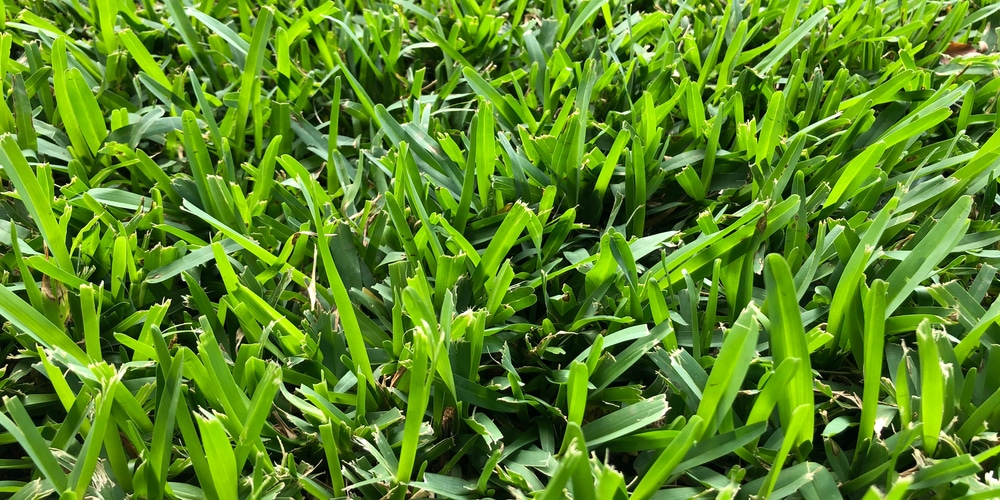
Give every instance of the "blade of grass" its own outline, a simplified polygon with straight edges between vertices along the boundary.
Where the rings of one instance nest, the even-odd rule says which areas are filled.
[[[798,369],[789,381],[787,396],[779,401],[779,410],[783,426],[791,432],[796,409],[803,406],[810,408],[811,415],[814,402],[812,387],[813,379],[808,348],[792,276],[787,264],[783,257],[777,254],[769,254],[765,259],[764,273],[767,295],[765,305],[767,315],[771,322],[770,345],[774,361],[779,364],[786,359],[795,358],[801,360]],[[797,427],[799,434],[785,436],[792,440],[796,448],[812,441],[814,428],[811,424]]]
[[[943,423],[944,407],[946,398],[951,399],[945,393],[945,375],[935,336],[929,321],[925,319],[917,328],[917,337],[920,366],[920,412],[922,427],[923,448],[931,456],[936,451]]]
[[[196,415],[197,424],[201,435],[206,457],[211,466],[213,484],[220,498],[238,498],[238,485],[239,471],[237,470],[235,454],[224,426],[218,414]]]
[[[22,201],[36,223],[48,248],[55,260],[57,266],[64,271],[72,273],[74,269],[66,243],[66,232],[57,220],[50,196],[46,196],[41,183],[32,170],[13,136],[8,135],[0,139],[0,164],[18,192]]]
[[[756,352],[758,324],[755,318],[756,309],[752,306],[742,312],[733,327],[726,331],[721,349],[710,373],[696,414],[706,422],[700,439],[707,439],[716,433],[729,413],[751,365],[751,361]]]
[[[961,198],[949,209],[926,235],[901,262],[887,279],[888,299],[885,314],[890,315],[908,298],[909,294],[927,278],[931,270],[955,247],[965,234],[970,224],[968,216],[972,208],[973,201],[971,197],[966,196]]]
[[[58,492],[63,492],[67,490],[68,484],[67,476],[36,427],[19,398],[4,397],[4,408],[11,418],[4,414],[0,413],[0,423],[22,447],[47,480],[53,485]]]
[[[875,280],[864,298],[865,325],[864,334],[864,353],[862,410],[859,424],[857,449],[861,450],[863,441],[875,438],[875,425],[881,382],[883,357],[885,346],[885,310],[885,304],[887,292],[885,282],[881,280]]]
[[[633,491],[631,498],[639,500],[643,500],[651,498],[674,472],[676,467],[682,462],[687,453],[696,442],[698,436],[702,434],[703,419],[696,415],[689,420],[680,433],[658,456],[647,473],[640,481]]]

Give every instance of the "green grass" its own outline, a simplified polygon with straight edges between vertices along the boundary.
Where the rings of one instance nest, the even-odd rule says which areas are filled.
[[[692,2],[593,0],[574,2],[167,0],[0,0],[0,353],[0,495],[12,498],[564,498],[597,499],[776,498],[1000,498],[1000,277],[999,3],[994,1]]]

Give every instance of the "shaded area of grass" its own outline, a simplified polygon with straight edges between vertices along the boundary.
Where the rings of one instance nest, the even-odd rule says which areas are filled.
[[[561,498],[841,498],[996,497],[1000,385],[997,196],[1000,138],[996,137],[999,5],[964,2],[675,2],[415,2],[77,1],[5,1],[0,16],[0,182],[0,316],[4,317],[0,490],[17,498],[286,498],[522,497]]]

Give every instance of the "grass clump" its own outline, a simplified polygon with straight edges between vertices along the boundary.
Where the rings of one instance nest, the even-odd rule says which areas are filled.
[[[328,1],[2,1],[0,15],[0,266],[1,376],[0,491],[12,498],[593,498],[993,498],[999,496],[1000,348],[997,95],[999,3],[948,1],[742,2]]]

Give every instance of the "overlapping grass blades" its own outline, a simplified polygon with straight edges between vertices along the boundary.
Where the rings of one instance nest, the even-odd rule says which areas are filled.
[[[898,1],[693,3],[590,0],[578,2],[298,1],[45,2],[10,0],[0,3],[0,338],[2,492],[18,498],[405,498],[410,497],[579,498],[850,498],[996,497],[1000,384],[998,165],[998,3]]]

